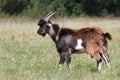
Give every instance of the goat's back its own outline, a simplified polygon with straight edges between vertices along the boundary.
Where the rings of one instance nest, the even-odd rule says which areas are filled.
[[[76,30],[76,32],[74,36],[76,36],[76,38],[88,39],[92,39],[96,38],[101,35],[102,35],[103,32],[101,28],[95,27],[86,27],[88,28],[83,28],[79,30]]]

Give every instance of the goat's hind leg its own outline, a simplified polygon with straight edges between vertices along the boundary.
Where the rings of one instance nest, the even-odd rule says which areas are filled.
[[[97,60],[97,70],[100,71],[102,67],[102,59],[100,58],[101,59]]]
[[[102,67],[102,59],[99,54],[100,53],[95,53],[91,55],[97,62],[97,70],[100,71]]]
[[[107,59],[108,63],[110,63],[110,60],[109,55],[107,50],[106,50],[103,52],[105,56]]]
[[[110,65],[108,60],[104,54],[103,52],[101,53],[100,54],[100,55],[104,61],[107,67],[110,67]]]

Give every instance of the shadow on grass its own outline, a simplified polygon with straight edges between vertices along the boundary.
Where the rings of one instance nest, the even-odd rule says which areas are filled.
[[[98,72],[97,68],[94,68],[89,71],[93,72]]]

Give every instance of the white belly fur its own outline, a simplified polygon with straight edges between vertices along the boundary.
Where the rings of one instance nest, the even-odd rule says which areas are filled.
[[[85,48],[82,46],[82,41],[83,40],[79,39],[77,40],[77,44],[75,48],[77,50]]]

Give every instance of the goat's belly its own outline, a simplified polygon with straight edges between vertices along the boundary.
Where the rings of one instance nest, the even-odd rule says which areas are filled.
[[[84,49],[78,49],[80,50],[75,50],[74,54],[75,53],[76,54],[86,53],[86,50]]]

